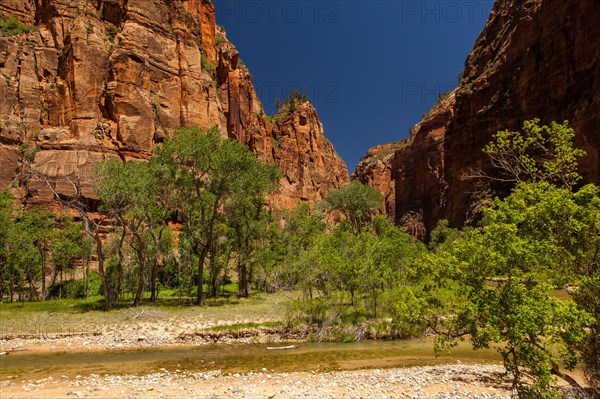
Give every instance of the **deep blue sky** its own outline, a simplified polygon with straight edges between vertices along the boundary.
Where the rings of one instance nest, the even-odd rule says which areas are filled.
[[[484,26],[493,4],[493,0],[428,0],[416,1],[394,0],[381,1],[353,0],[335,1],[295,0],[214,0],[218,24],[225,26],[229,40],[235,44],[253,76],[255,85],[267,113],[275,113],[274,98],[285,98],[291,89],[302,90],[311,98],[324,125],[326,135],[346,162],[351,174],[362,155],[373,145],[400,140],[408,136],[410,127],[417,123],[436,101],[439,94],[456,87],[458,72],[463,69],[466,57]]]

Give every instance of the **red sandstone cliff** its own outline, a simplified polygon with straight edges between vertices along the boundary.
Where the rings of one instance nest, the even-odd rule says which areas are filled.
[[[308,101],[297,104],[286,116],[280,112],[273,122],[271,142],[272,150],[272,157],[277,165],[287,173],[281,182],[281,195],[277,195],[277,202],[281,207],[288,208],[292,207],[300,200],[314,202],[324,199],[330,190],[343,186],[349,182],[348,174],[345,163],[340,159],[329,140],[325,137],[323,127],[313,106]]]
[[[448,218],[455,227],[469,219],[473,201],[471,183],[460,178],[471,168],[478,167],[493,173],[482,149],[497,131],[505,129],[519,130],[523,121],[537,117],[545,122],[569,120],[576,131],[576,145],[585,149],[588,154],[581,162],[581,172],[587,182],[600,182],[600,23],[600,8],[597,1],[559,0],[497,0],[486,26],[467,59],[463,79],[459,86],[445,102],[435,107],[425,119],[413,129],[409,141],[387,158],[392,159],[385,168],[371,163],[373,155],[368,153],[353,176],[357,179],[367,182],[385,193],[393,186],[394,191],[387,204],[395,221],[412,226],[421,221],[418,234],[422,236],[423,228],[431,229],[439,219]]]
[[[4,188],[15,182],[25,158],[30,157],[34,168],[55,176],[71,176],[79,172],[87,182],[93,165],[108,157],[145,158],[178,126],[209,128],[217,125],[224,134],[246,145],[261,159],[278,164],[286,175],[276,202],[282,205],[295,203],[296,199],[319,200],[332,188],[337,188],[348,181],[346,166],[323,136],[322,126],[314,109],[308,103],[277,124],[268,123],[253,86],[250,74],[224,32],[216,28],[214,7],[210,0],[81,0],[3,0],[0,6],[0,15],[17,16],[22,24],[36,27],[33,32],[0,38],[0,157],[0,187]],[[32,181],[27,192],[21,192],[30,203],[47,202],[52,196],[42,183]],[[281,138],[282,150],[276,151],[272,138],[293,135],[295,139]],[[93,196],[93,181],[85,186],[85,195]],[[67,182],[59,190],[68,191]]]

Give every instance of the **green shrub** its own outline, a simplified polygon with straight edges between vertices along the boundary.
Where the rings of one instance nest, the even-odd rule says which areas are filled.
[[[16,16],[12,16],[8,17],[4,16],[0,16],[0,37],[15,36],[24,33],[28,33],[34,30],[34,27],[30,27],[21,25]]]
[[[218,33],[215,37],[215,44],[219,44],[225,42],[227,42],[226,41],[225,37],[219,34]]]
[[[272,321],[268,322],[261,322],[263,323],[251,322],[239,323],[224,325],[219,325],[208,328],[209,331],[238,331],[254,329],[267,328],[278,328],[283,326],[283,323],[279,321]]]
[[[48,298],[58,298],[62,292],[62,298],[73,299],[82,299],[86,298],[86,294],[85,289],[86,285],[84,279],[79,279],[77,280],[71,280],[65,281],[61,284],[54,285],[48,293]],[[98,273],[92,271],[89,276],[89,296],[95,296],[102,293],[101,284],[101,279]]]
[[[216,73],[216,69],[214,65],[208,60],[207,56],[203,53],[201,55],[201,68],[213,75]]]
[[[39,147],[31,145],[27,143],[22,143],[19,147],[19,153],[24,161],[30,163],[34,161],[36,153],[41,149]]]
[[[113,25],[107,25],[106,28],[106,37],[109,42],[114,43],[114,40],[117,33],[118,32],[116,27]]]

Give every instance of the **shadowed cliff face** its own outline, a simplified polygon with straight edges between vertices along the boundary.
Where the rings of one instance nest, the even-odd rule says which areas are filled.
[[[93,184],[89,176],[93,165],[107,158],[144,159],[178,126],[209,128],[217,125],[226,136],[246,145],[262,160],[278,164],[285,173],[280,194],[274,198],[278,204],[294,204],[296,199],[315,200],[323,198],[327,191],[346,183],[349,178],[345,165],[324,138],[321,124],[312,105],[306,104],[277,125],[268,123],[251,81],[251,76],[224,32],[215,27],[214,5],[208,0],[81,0],[3,0],[0,6],[0,15],[17,16],[22,24],[37,27],[33,32],[0,39],[0,143],[0,188],[9,186],[22,169],[21,164],[29,156],[34,168],[52,176],[67,177],[79,174],[87,184],[85,194],[93,198]],[[46,203],[52,199],[50,191],[38,182],[32,181],[27,192],[17,193],[27,197],[29,203]],[[273,137],[284,135],[287,130],[297,134],[296,145],[282,152],[274,151]],[[22,151],[24,143],[36,149],[28,156]],[[68,191],[68,182],[61,190]]]
[[[413,129],[408,143],[387,157],[394,160],[385,168],[371,164],[372,153],[365,157],[354,174],[355,178],[378,187],[395,187],[394,193],[388,200],[388,206],[395,221],[410,226],[420,219],[419,235],[435,226],[439,219],[448,218],[453,226],[460,226],[470,219],[473,202],[471,183],[460,178],[474,167],[493,173],[482,149],[498,130],[519,130],[524,120],[539,118],[546,124],[555,121],[569,120],[576,133],[575,143],[589,154],[581,160],[581,172],[586,182],[600,182],[599,152],[600,148],[600,25],[600,4],[596,1],[560,0],[497,0],[488,22],[467,59],[462,82],[443,104],[436,106],[424,120]]]

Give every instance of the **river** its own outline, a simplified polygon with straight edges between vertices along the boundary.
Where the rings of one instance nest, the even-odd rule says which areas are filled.
[[[163,370],[174,371],[197,371],[220,370],[224,373],[245,373],[266,370],[276,372],[309,371],[325,371],[405,367],[457,363],[486,363],[499,364],[501,359],[495,349],[472,351],[470,343],[463,342],[453,349],[451,355],[435,357],[432,340],[411,339],[400,341],[367,341],[347,343],[294,343],[299,348],[287,350],[267,350],[267,345],[219,345],[173,346],[139,349],[88,351],[29,351],[13,352],[0,358],[0,381],[10,376],[33,378],[87,376],[93,374],[104,375],[136,374],[141,375]],[[286,346],[282,343],[272,346]]]

